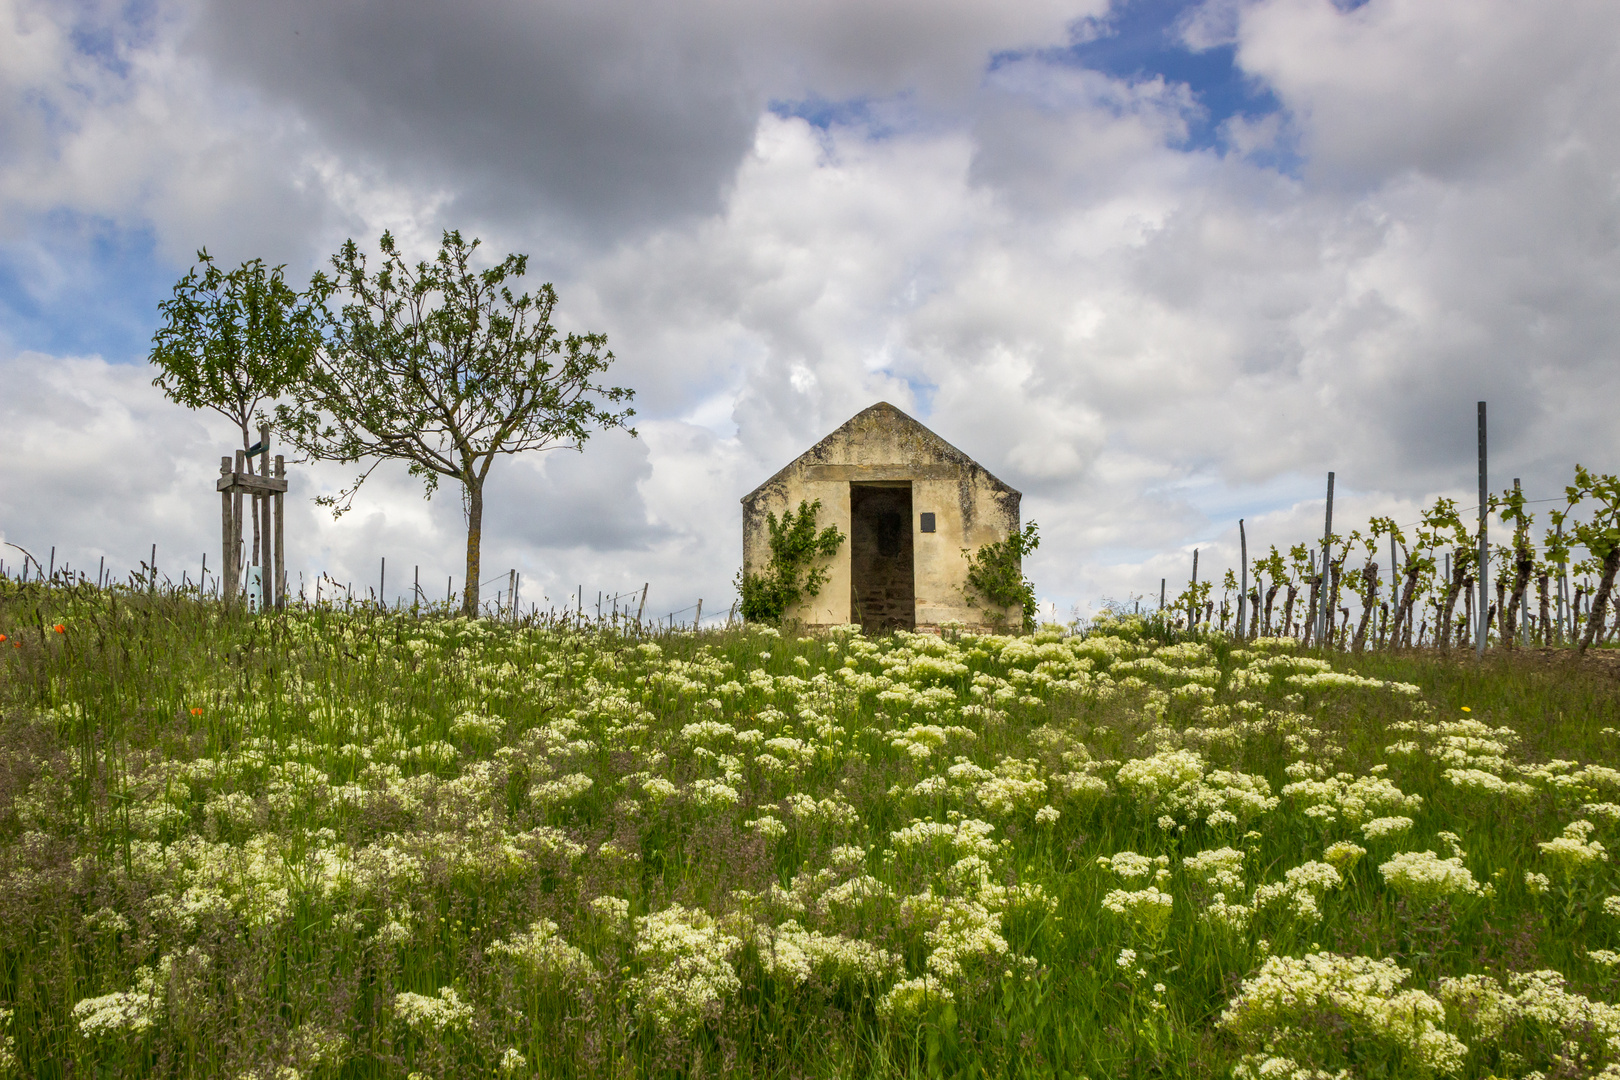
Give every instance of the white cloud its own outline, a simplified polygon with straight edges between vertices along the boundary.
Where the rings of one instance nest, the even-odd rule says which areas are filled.
[[[1575,460],[1610,470],[1620,449],[1612,311],[1620,310],[1620,131],[1616,127],[1615,8],[1570,0],[1558,17],[1505,2],[1376,0],[1348,13],[1316,0],[1211,1],[1183,20],[1180,32],[1200,48],[1233,41],[1239,64],[1284,103],[1281,114],[1227,121],[1228,152],[1183,146],[1199,103],[1186,85],[1079,71],[1032,52],[987,70],[992,51],[1049,42],[1080,8],[804,6],[767,21],[750,6],[696,5],[615,36],[617,11],[478,5],[458,24],[406,5],[371,25],[349,8],[180,9],[107,64],[81,55],[49,7],[14,6],[0,24],[1,92],[0,223],[27,244],[30,217],[62,207],[149,225],[166,252],[226,247],[309,266],[343,234],[392,227],[421,249],[445,226],[481,227],[492,252],[526,249],[562,292],[565,327],[608,330],[619,359],[614,378],[638,389],[642,439],[604,436],[582,454],[502,463],[484,565],[523,568],[537,596],[652,583],[658,609],[725,596],[740,553],[737,498],[839,422],[880,397],[914,412],[1025,494],[1025,516],[1044,526],[1033,577],[1061,609],[1183,578],[1194,545],[1216,570],[1236,554],[1235,518],[1247,515],[1262,543],[1294,544],[1319,530],[1321,474],[1337,470],[1346,520],[1415,508],[1438,492],[1471,501],[1473,401],[1491,400],[1497,487],[1520,474],[1537,494],[1557,491]],[[148,545],[199,552],[213,534],[206,483],[219,432],[162,404],[132,368],[26,354],[6,360],[5,428],[26,451],[0,463],[0,525],[12,536],[134,556]],[[308,565],[369,581],[381,556],[459,576],[459,516],[453,492],[425,506],[409,479],[385,472],[344,522],[300,519]],[[907,122],[817,126],[765,110],[771,96],[874,96]],[[124,505],[83,480],[103,431],[138,447]],[[550,71],[526,74],[514,99],[485,104],[491,86],[547,24]],[[327,71],[316,62],[359,33],[399,34]],[[319,469],[300,474],[311,489],[347,478]],[[39,99],[66,119],[46,124]]]

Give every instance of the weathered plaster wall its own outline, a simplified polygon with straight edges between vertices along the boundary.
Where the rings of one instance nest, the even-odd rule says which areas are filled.
[[[974,627],[991,623],[984,612],[965,597],[967,562],[961,551],[1004,539],[1019,528],[1019,494],[917,421],[887,403],[879,403],[857,415],[744,498],[744,568],[749,573],[760,573],[769,562],[767,512],[779,515],[803,501],[821,500],[818,528],[835,524],[847,538],[850,534],[850,482],[910,482],[912,486],[912,540],[915,564],[916,624],[921,630],[955,620]],[[851,621],[849,544],[848,539],[828,567],[830,578],[818,596],[788,614],[811,626],[837,625]],[[923,512],[936,514],[936,532],[919,531]],[[1022,613],[1012,607],[1002,613],[1006,626],[1017,627]]]

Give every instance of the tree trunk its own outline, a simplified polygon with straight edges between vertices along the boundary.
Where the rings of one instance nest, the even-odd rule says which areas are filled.
[[[1457,565],[1453,571],[1452,580],[1447,583],[1446,592],[1437,612],[1437,644],[1442,652],[1449,651],[1454,625],[1456,603],[1461,592],[1463,572],[1461,566]]]
[[[1550,632],[1552,624],[1551,607],[1549,594],[1550,574],[1544,568],[1537,578],[1537,583],[1539,606],[1537,639],[1539,644],[1544,646],[1552,644],[1553,636]]]
[[[1465,646],[1473,642],[1477,635],[1477,627],[1475,621],[1475,580],[1471,576],[1465,576],[1463,583],[1464,617],[1464,628],[1467,633],[1467,638],[1458,643]]]
[[[260,498],[257,494],[249,496],[249,505],[252,522],[252,543],[244,563],[243,555],[240,550],[234,554],[239,567],[258,565],[261,545],[261,527]],[[239,424],[243,440],[243,451],[249,450],[253,444],[248,422],[239,420]],[[247,474],[255,474],[254,462],[257,455],[249,455],[244,458]],[[237,577],[239,583],[248,576],[239,569]]]
[[[466,574],[463,595],[462,613],[469,618],[475,618],[478,612],[479,594],[481,539],[481,522],[483,506],[482,477],[472,480],[463,480],[467,497],[467,521]]]
[[[1376,595],[1378,584],[1378,568],[1376,563],[1368,562],[1361,572],[1363,587],[1363,606],[1359,621],[1351,643],[1352,650],[1356,653],[1361,653],[1365,649],[1366,636],[1371,614],[1377,602]]]
[[[1603,558],[1601,578],[1591,600],[1585,629],[1579,647],[1579,653],[1583,655],[1601,632],[1605,630],[1605,616],[1617,571],[1620,567],[1620,545],[1616,545]]]
[[[1496,593],[1496,602],[1490,606],[1486,621],[1487,631],[1487,641],[1492,627],[1496,628],[1500,645],[1503,639],[1504,618],[1507,601],[1506,593],[1507,589],[1506,574],[1499,574],[1495,583]]]
[[[1273,581],[1265,594],[1263,627],[1265,636],[1274,636],[1272,619],[1275,598],[1282,585],[1280,581]]]
[[[1323,644],[1342,648],[1342,632],[1347,629],[1349,616],[1347,608],[1341,609],[1339,603],[1342,575],[1342,562],[1332,562],[1328,603],[1328,618],[1326,622],[1329,632],[1328,639]],[[1333,625],[1337,611],[1344,611],[1344,626],[1340,628],[1340,634],[1334,634]]]
[[[1296,601],[1299,591],[1298,585],[1291,582],[1287,587],[1283,618],[1283,637],[1293,637],[1293,614]]]
[[[1307,606],[1307,616],[1304,621],[1304,630],[1302,647],[1309,648],[1312,643],[1320,610],[1319,603],[1321,576],[1318,574],[1311,577],[1309,583],[1309,594]]]
[[[1523,612],[1523,601],[1533,568],[1533,562],[1527,550],[1521,546],[1516,549],[1515,572],[1511,592],[1506,604],[1503,622],[1503,639],[1506,646],[1511,649],[1515,647],[1519,636],[1518,629],[1520,618]]]
[[[1393,615],[1387,647],[1392,650],[1401,647],[1401,635],[1404,628],[1409,640],[1416,581],[1421,568],[1417,561],[1408,557],[1404,581],[1395,585],[1391,599],[1393,604]]]

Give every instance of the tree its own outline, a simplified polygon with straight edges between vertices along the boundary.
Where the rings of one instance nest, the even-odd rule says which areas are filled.
[[[526,273],[526,256],[513,254],[486,270],[471,266],[479,242],[446,230],[435,260],[409,266],[389,232],[381,236],[382,265],[374,273],[352,239],[331,259],[333,277],[318,272],[311,284],[311,298],[325,314],[322,341],[294,388],[295,404],[276,409],[287,438],[309,458],[347,463],[376,459],[344,492],[318,500],[341,516],[371,472],[384,460],[404,460],[411,475],[424,481],[429,498],[446,477],[460,484],[467,527],[463,613],[474,617],[478,609],[484,485],[496,456],[568,447],[580,451],[593,432],[625,427],[634,410],[612,408],[632,400],[634,391],[594,382],[615,360],[603,333],[560,335],[551,323],[558,297],[550,284],[517,296],[509,283]]]
[[[1347,547],[1352,548],[1359,543],[1365,547],[1366,558],[1362,569],[1349,577],[1346,582],[1347,587],[1362,598],[1362,610],[1351,643],[1352,650],[1357,653],[1363,652],[1373,609],[1377,602],[1377,595],[1380,581],[1378,563],[1374,560],[1378,552],[1380,538],[1395,524],[1391,518],[1375,517],[1370,522],[1370,534],[1365,536],[1358,530],[1352,530]]]
[[[1503,522],[1513,526],[1513,541],[1510,554],[1503,557],[1510,562],[1513,572],[1512,583],[1507,588],[1507,601],[1501,614],[1501,643],[1510,650],[1516,646],[1519,635],[1518,629],[1525,593],[1534,569],[1534,560],[1530,545],[1530,529],[1535,516],[1527,510],[1527,502],[1520,487],[1516,484],[1502,495],[1500,502],[1500,516]],[[1506,583],[1505,572],[1498,581]]]
[[[1612,474],[1596,474],[1577,464],[1574,484],[1566,487],[1569,511],[1586,499],[1596,500],[1597,504],[1589,521],[1572,523],[1573,540],[1588,550],[1601,580],[1590,604],[1587,623],[1579,639],[1578,652],[1583,655],[1595,640],[1601,641],[1606,606],[1610,599],[1620,562],[1620,479]]]
[[[220,270],[205,248],[197,253],[198,263],[174,286],[172,298],[159,306],[166,321],[154,336],[149,360],[160,370],[152,382],[172,400],[191,409],[208,408],[230,419],[240,430],[244,451],[252,448],[251,424],[262,405],[287,393],[306,368],[318,336],[318,315],[284,280],[282,265],[267,269],[262,259],[251,260],[228,272]],[[253,514],[254,552],[258,552],[260,514]],[[247,468],[252,472],[254,455],[248,455]]]
[[[209,408],[230,419],[240,430],[245,450],[252,442],[250,426],[259,405],[285,393],[304,369],[316,338],[314,314],[284,281],[282,265],[269,269],[258,258],[226,273],[219,269],[205,249],[196,254],[203,271],[194,266],[174,287],[172,298],[159,306],[167,321],[154,336],[149,360],[161,370],[153,381],[171,400],[190,408]]]
[[[1275,599],[1278,593],[1289,581],[1289,567],[1282,554],[1275,545],[1271,545],[1267,556],[1255,560],[1254,567],[1258,581],[1260,576],[1264,576],[1270,583],[1264,594],[1263,603],[1263,616],[1261,622],[1261,636],[1269,636],[1273,634],[1273,614]]]

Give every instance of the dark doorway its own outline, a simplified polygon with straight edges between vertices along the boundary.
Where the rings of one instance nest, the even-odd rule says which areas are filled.
[[[915,627],[915,603],[911,484],[861,484],[851,483],[851,617],[869,634]]]

